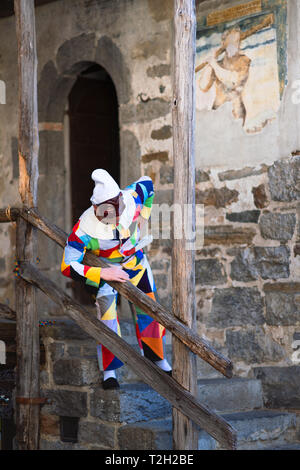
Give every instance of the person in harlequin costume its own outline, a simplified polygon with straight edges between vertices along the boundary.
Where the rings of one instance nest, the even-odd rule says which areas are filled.
[[[154,194],[153,183],[150,177],[144,176],[137,181],[122,190],[105,169],[98,169],[93,171],[92,175],[95,185],[91,199],[92,206],[83,213],[73,228],[67,240],[62,259],[61,270],[65,276],[84,282],[85,286],[96,298],[97,317],[121,337],[120,327],[117,314],[117,291],[105,281],[130,282],[150,297],[155,300],[156,287],[148,260],[143,248],[153,240],[148,236],[142,237],[143,227],[150,217]],[[137,340],[142,354],[156,364],[171,376],[172,372],[170,365],[164,357],[164,344],[165,328],[136,306],[135,323]],[[103,372],[103,387],[106,389],[119,387],[115,371],[124,364],[106,348],[102,344],[97,344],[97,354],[99,367]],[[95,255],[109,263],[110,267],[104,268],[87,266],[82,263],[86,250],[90,250]]]

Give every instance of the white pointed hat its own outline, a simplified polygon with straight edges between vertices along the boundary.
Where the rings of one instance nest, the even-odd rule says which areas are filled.
[[[116,182],[106,170],[102,169],[97,169],[92,172],[91,178],[95,181],[95,185],[92,196],[90,199],[91,203],[97,205],[107,200],[115,197],[119,195],[120,191],[119,185]]]

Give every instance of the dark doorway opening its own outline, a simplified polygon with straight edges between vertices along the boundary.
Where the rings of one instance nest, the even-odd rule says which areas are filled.
[[[81,214],[91,206],[90,198],[95,184],[91,179],[91,172],[97,168],[102,168],[108,171],[116,181],[120,184],[120,153],[118,111],[118,101],[114,83],[104,68],[94,63],[79,75],[69,95],[69,119],[70,153],[71,211],[72,226],[76,223]],[[92,304],[91,296],[82,288],[73,282],[73,291],[75,298],[85,304]]]
[[[69,95],[70,148],[71,188],[72,210],[72,221],[74,225],[80,216],[91,204],[90,199],[94,186],[91,176],[92,171],[97,168],[105,168],[119,184],[120,174],[120,157],[118,111],[118,102],[115,87],[110,77],[103,67],[96,64],[90,67],[80,74]]]

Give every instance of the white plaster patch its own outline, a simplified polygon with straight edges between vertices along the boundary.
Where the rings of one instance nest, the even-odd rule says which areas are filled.
[[[291,261],[290,269],[291,275],[291,280],[294,280],[295,282],[299,282],[300,274],[300,257],[298,256],[294,258],[292,256]]]
[[[5,106],[6,102],[6,85],[4,81],[2,80],[0,80],[0,104],[4,104]]]
[[[230,209],[234,212],[238,212],[248,210],[252,210],[257,209],[254,202],[252,191],[253,187],[258,186],[263,183],[265,179],[265,174],[261,175],[257,175],[240,179],[241,180],[234,180],[226,181],[226,186],[230,189],[238,191],[239,195],[238,201],[231,204]]]
[[[0,339],[0,364],[6,364],[6,347],[4,341],[1,341]]]
[[[8,253],[10,253],[11,248],[11,244],[10,239],[7,232],[4,232],[4,233],[0,235],[0,256],[2,257],[6,257]]]

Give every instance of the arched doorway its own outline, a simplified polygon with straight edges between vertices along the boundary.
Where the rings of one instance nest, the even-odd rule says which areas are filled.
[[[105,168],[119,183],[120,173],[120,156],[118,110],[118,102],[115,87],[110,77],[102,66],[95,64],[81,72],[72,88],[68,98],[69,110],[69,137],[70,167],[70,181],[72,224],[76,223],[81,214],[90,206],[90,198],[92,194],[94,183],[91,179],[91,172],[97,168]]]
[[[120,150],[117,94],[112,80],[104,68],[97,64],[93,64],[79,74],[68,96],[68,137],[69,197],[69,220],[72,227],[80,216],[91,204],[90,199],[94,186],[91,176],[92,171],[97,168],[103,168],[109,172],[119,184],[120,182]],[[77,283],[73,284],[73,294],[77,300],[87,305],[93,302],[90,295]]]

